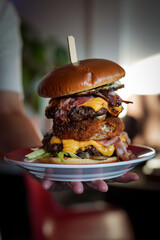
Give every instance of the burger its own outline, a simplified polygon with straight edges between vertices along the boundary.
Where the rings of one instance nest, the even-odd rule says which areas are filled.
[[[53,125],[51,130],[45,134],[42,141],[43,147],[35,150],[28,158],[35,159],[39,162],[65,164],[88,164],[124,161],[128,160],[132,158],[132,152],[128,148],[128,144],[130,144],[130,140],[127,134],[124,130],[125,127],[123,121],[119,116],[123,109],[122,103],[128,104],[130,102],[122,100],[117,93],[117,90],[125,86],[118,80],[125,76],[125,72],[123,68],[117,64],[115,62],[103,59],[88,59],[58,67],[49,72],[40,82],[38,86],[38,93],[41,97],[50,98],[49,103],[45,110],[45,114],[48,119],[52,119]]]

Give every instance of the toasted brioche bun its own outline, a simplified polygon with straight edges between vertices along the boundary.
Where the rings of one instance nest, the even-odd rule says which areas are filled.
[[[110,157],[106,159],[102,160],[85,159],[77,158],[65,158],[66,165],[67,164],[71,164],[76,165],[81,164],[79,165],[84,164],[92,164],[109,163],[116,162],[118,161],[117,157],[113,156],[115,157]],[[36,160],[40,163],[45,163],[58,164],[62,164],[61,160],[59,158],[53,157],[44,157],[46,158],[38,159]]]
[[[123,68],[117,64],[111,61],[103,59],[86,59],[73,64],[68,64],[57,68],[52,70],[46,75],[44,77],[40,82],[38,86],[38,93],[41,97],[54,98],[69,95],[88,90],[107,84],[112,83],[116,81],[125,76],[125,72]]]

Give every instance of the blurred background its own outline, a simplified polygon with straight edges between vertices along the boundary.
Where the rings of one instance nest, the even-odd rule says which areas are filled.
[[[69,62],[66,35],[73,35],[76,40],[77,52],[79,60],[87,58],[106,58],[115,61],[124,67],[126,71],[126,79],[121,80],[125,83],[125,93],[122,95],[127,98],[132,95],[147,95],[158,94],[160,86],[158,77],[159,73],[159,42],[160,38],[159,21],[159,11],[160,5],[158,0],[150,1],[137,0],[133,1],[122,0],[104,1],[99,2],[95,0],[79,1],[65,1],[61,0],[57,2],[49,0],[49,1],[27,1],[12,0],[21,18],[21,27],[23,43],[23,83],[25,96],[25,100],[35,112],[39,112],[43,113],[44,109],[44,104],[47,104],[48,100],[45,101],[37,97],[36,90],[38,82],[48,71],[57,66],[65,64]],[[138,100],[136,99],[136,107],[137,109]],[[124,111],[123,116],[126,116],[126,111]],[[42,129],[45,125],[42,122]]]
[[[89,58],[103,58],[112,60],[120,64],[126,71],[126,76],[122,81],[125,85],[125,89],[119,91],[119,95],[124,99],[133,101],[135,103],[125,108],[121,117],[123,118],[126,126],[126,130],[131,138],[133,143],[147,145],[155,148],[157,152],[157,157],[138,167],[134,170],[140,175],[140,180],[135,183],[123,184],[117,183],[109,184],[109,193],[101,193],[90,190],[85,192],[82,196],[77,196],[70,192],[66,192],[55,194],[56,200],[66,207],[85,206],[91,206],[93,203],[100,207],[103,202],[109,205],[114,205],[124,210],[128,217],[133,231],[133,236],[124,239],[156,239],[159,234],[159,226],[158,221],[160,214],[160,135],[160,26],[160,0],[154,0],[61,0],[57,1],[53,0],[30,0],[26,1],[20,0],[10,0],[14,5],[21,19],[21,30],[23,45],[23,54],[22,52],[23,63],[22,67],[23,73],[23,83],[25,107],[27,115],[37,124],[44,134],[50,127],[50,123],[44,116],[45,107],[48,103],[48,99],[41,99],[37,94],[36,89],[41,78],[50,70],[55,67],[69,63],[66,35],[74,35],[76,42],[78,60]],[[113,217],[112,225],[116,224]],[[47,225],[48,228],[50,232],[50,225]],[[83,238],[89,240],[92,238]]]

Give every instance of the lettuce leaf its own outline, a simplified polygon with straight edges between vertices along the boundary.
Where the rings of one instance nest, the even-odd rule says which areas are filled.
[[[60,159],[63,164],[66,164],[66,162],[64,158],[64,156],[69,156],[73,158],[78,158],[78,156],[73,153],[69,151],[62,151],[56,154],[59,159]]]
[[[58,157],[61,161],[61,163],[66,164],[66,162],[64,158],[66,156],[68,156],[72,158],[78,158],[78,156],[73,153],[69,151],[62,151],[54,154],[47,152],[42,148],[41,149],[35,148],[31,150],[34,150],[30,153],[25,155],[26,158],[28,158],[24,160],[27,162],[34,162],[38,159],[45,158],[43,157],[53,156]]]
[[[43,158],[49,156],[51,156],[51,153],[47,152],[43,149],[35,149],[34,151],[24,156],[29,159],[24,160],[27,162],[33,162],[37,160],[38,159]]]

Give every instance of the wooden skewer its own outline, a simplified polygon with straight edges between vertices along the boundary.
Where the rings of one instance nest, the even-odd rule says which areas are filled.
[[[75,38],[72,36],[67,36],[68,47],[70,60],[71,63],[76,63],[77,61],[77,55],[76,51]]]

